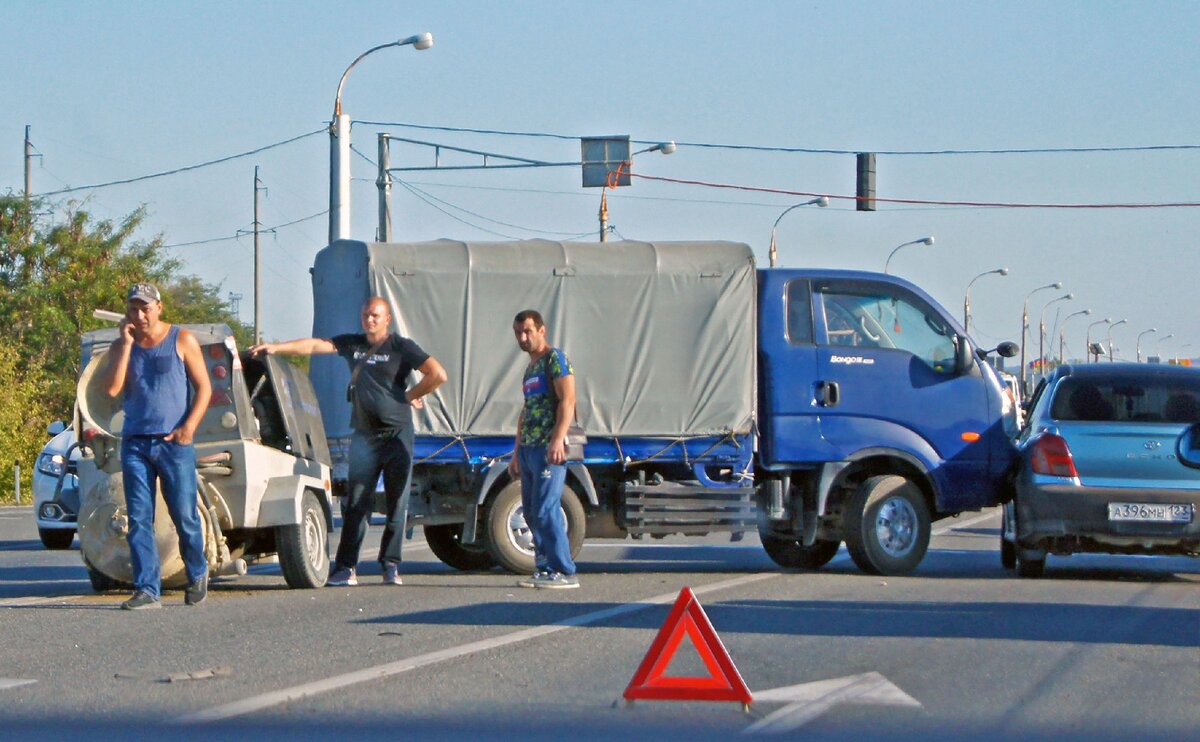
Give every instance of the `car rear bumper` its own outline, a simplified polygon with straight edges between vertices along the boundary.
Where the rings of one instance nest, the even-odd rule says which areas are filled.
[[[1200,490],[1158,490],[1090,487],[1066,484],[1033,484],[1023,482],[1018,485],[1016,501],[1017,513],[1017,540],[1022,546],[1058,553],[1093,552],[1127,553],[1133,554],[1200,553]],[[1191,522],[1185,523],[1110,521],[1108,507],[1110,503],[1191,505]]]

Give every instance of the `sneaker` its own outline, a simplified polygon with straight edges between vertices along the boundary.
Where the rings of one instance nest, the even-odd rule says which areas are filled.
[[[132,597],[121,604],[121,608],[125,610],[139,610],[156,609],[161,608],[161,602],[153,596],[143,591],[137,591]]]
[[[398,571],[398,565],[393,563],[385,563],[383,566],[383,580],[384,584],[393,585],[402,585],[403,583]]]
[[[536,588],[541,589],[568,589],[579,588],[580,584],[576,576],[555,572],[546,572],[534,577],[533,581]]]
[[[545,579],[548,575],[555,574],[547,569],[539,569],[530,576],[522,579],[517,582],[518,586],[528,588],[536,588],[539,579]]]
[[[353,567],[347,568],[345,567],[335,566],[331,572],[327,580],[327,586],[357,586],[356,569]]]
[[[208,575],[206,574],[185,589],[185,604],[189,606],[196,606],[202,603],[206,599],[208,590]]]

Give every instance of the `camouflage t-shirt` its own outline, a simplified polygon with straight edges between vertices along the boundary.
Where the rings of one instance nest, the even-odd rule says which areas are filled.
[[[573,369],[565,355],[558,348],[552,348],[545,354],[527,367],[523,379],[524,406],[520,418],[520,446],[548,446],[556,421],[556,409],[557,399],[553,387],[553,380],[574,374]]]

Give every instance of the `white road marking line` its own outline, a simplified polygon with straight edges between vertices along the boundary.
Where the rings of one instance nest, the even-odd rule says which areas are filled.
[[[0,599],[0,608],[7,608],[28,607],[58,603],[64,603],[77,601],[90,596],[75,594],[68,595],[48,596],[37,596],[17,597]]]
[[[776,734],[793,730],[820,716],[834,706],[840,704],[861,704],[914,707],[919,708],[923,705],[877,672],[863,674],[772,689],[753,694],[753,702],[787,702],[786,706],[775,711],[745,729],[744,734]]]
[[[488,650],[538,638],[573,628],[594,624],[604,620],[636,612],[652,607],[672,603],[678,596],[678,592],[670,592],[630,603],[565,619],[555,623],[522,630],[492,638],[445,649],[268,693],[186,715],[176,720],[180,723],[205,723],[241,716],[307,697],[343,688],[368,681],[386,678],[412,670]],[[761,573],[725,580],[691,589],[694,594],[701,595],[778,577],[781,573]]]
[[[999,513],[983,513],[972,518],[962,521],[955,519],[950,523],[932,531],[930,536],[938,536],[943,535],[957,529],[964,528],[969,526],[997,516]]]
[[[37,682],[35,679],[22,679],[0,678],[0,690],[32,684]]]

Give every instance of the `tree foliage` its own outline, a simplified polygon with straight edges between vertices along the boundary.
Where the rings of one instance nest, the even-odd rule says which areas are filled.
[[[141,208],[118,222],[96,219],[78,203],[70,203],[43,217],[45,204],[10,195],[0,197],[0,348],[9,359],[15,379],[37,379],[35,389],[22,385],[20,391],[0,379],[0,408],[13,409],[28,408],[28,431],[39,450],[45,439],[44,431],[51,419],[69,419],[81,362],[80,335],[113,324],[93,317],[93,309],[124,312],[126,291],[133,282],[156,283],[164,295],[164,318],[177,323],[229,323],[240,346],[245,348],[252,333],[234,317],[219,297],[220,287],[206,284],[195,277],[181,274],[181,263],[164,252],[160,236],[147,241],[137,236],[147,214]]]

